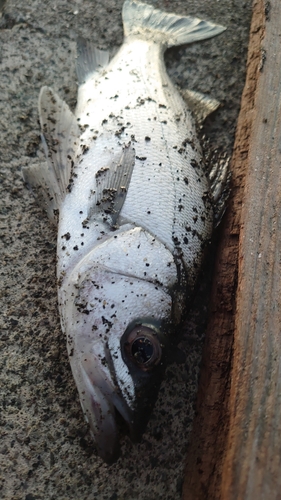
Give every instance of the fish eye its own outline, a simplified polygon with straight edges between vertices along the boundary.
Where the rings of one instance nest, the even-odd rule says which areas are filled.
[[[160,362],[162,354],[161,344],[155,329],[149,325],[138,324],[128,333],[127,338],[124,344],[124,350],[127,356],[140,368],[144,371],[149,371]]]

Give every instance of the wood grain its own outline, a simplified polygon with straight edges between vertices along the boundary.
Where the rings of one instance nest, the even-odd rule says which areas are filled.
[[[281,28],[281,0],[274,0],[267,4],[265,34],[262,45],[263,59],[256,94],[252,131],[250,141],[248,168],[245,189],[239,255],[239,275],[231,393],[230,394],[230,429],[222,481],[222,497],[226,499],[274,499],[281,498],[281,287]]]
[[[243,93],[231,166],[232,176],[232,191],[227,212],[223,222],[217,255],[211,299],[211,314],[206,336],[197,405],[197,414],[195,418],[193,431],[188,452],[183,491],[183,500],[231,498],[228,495],[229,487],[225,477],[230,473],[234,456],[230,457],[227,444],[229,428],[229,418],[233,419],[229,405],[229,394],[233,341],[236,350],[234,339],[238,266],[239,243],[241,224],[241,210],[245,197],[244,190],[245,178],[249,168],[249,146],[253,133],[253,126],[256,115],[255,104],[257,84],[261,75],[260,68],[262,58],[261,43],[264,32],[264,5],[262,0],[255,0],[253,4],[253,16],[251,25],[247,67],[247,76]],[[224,484],[222,492],[222,470],[226,453],[228,458],[224,470]],[[232,423],[232,440],[235,436],[235,424]],[[238,367],[240,361],[236,358]],[[233,377],[237,377],[234,370]]]

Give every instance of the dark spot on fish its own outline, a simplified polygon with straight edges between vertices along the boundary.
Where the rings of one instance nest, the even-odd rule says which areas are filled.
[[[146,157],[142,157],[136,156],[136,160],[137,159],[141,161],[144,161],[148,158]]]
[[[190,163],[193,168],[200,168],[200,166],[198,162],[194,159],[191,159]]]
[[[78,250],[78,246],[76,244],[73,248],[73,250],[77,251]]]
[[[159,104],[159,108],[165,108],[166,110],[167,106],[163,104]]]
[[[192,229],[192,234],[193,238],[194,236],[198,236],[197,237],[200,241],[204,241],[202,236],[198,231],[194,229],[193,231]]]
[[[145,139],[145,141],[149,142],[151,139],[149,136],[146,136]]]
[[[109,326],[107,327],[112,328],[113,324],[112,322],[107,319],[103,316],[102,317],[102,322],[103,324]]]
[[[120,136],[125,129],[127,127],[122,126],[119,130],[115,131],[115,135],[118,136]]]
[[[105,119],[102,121],[102,125],[106,124],[108,121],[109,120]]]
[[[193,139],[186,138],[182,143],[182,146],[185,147],[186,147],[187,143],[188,144],[193,148],[191,149],[195,149],[195,147]]]
[[[70,233],[68,231],[67,233],[61,236],[61,238],[64,238],[68,241],[71,237]]]
[[[48,116],[48,120],[53,124],[56,124],[56,120],[53,118],[50,117],[52,116]]]
[[[96,172],[95,176],[96,178],[100,177],[103,173],[109,170],[109,167],[102,167],[101,169]]]
[[[188,178],[186,177],[184,177],[184,181],[187,186],[189,183]]]

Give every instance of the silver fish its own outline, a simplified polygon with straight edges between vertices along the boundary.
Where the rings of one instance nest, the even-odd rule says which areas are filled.
[[[166,72],[163,55],[167,47],[210,38],[222,32],[223,27],[194,18],[164,13],[148,5],[131,0],[126,0],[123,7],[124,43],[110,63],[108,54],[80,40],[77,59],[77,72],[79,81],[78,102],[75,114],[48,86],[41,89],[39,100],[39,115],[47,163],[23,168],[24,179],[41,200],[51,220],[58,223],[57,255],[58,299],[62,330],[66,333],[70,363],[84,413],[88,422],[100,456],[109,463],[117,458],[119,442],[116,415],[122,416],[128,427],[133,440],[143,431],[158,390],[174,336],[182,321],[200,269],[205,247],[211,236],[214,222],[213,191],[220,192],[222,171],[214,172],[212,187],[206,173],[192,115],[181,95],[172,83]],[[197,102],[203,116],[218,104],[189,91],[189,103]]]

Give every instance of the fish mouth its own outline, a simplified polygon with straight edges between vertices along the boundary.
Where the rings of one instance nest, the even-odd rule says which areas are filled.
[[[134,411],[130,409],[119,388],[115,380],[102,370],[96,357],[91,357],[91,366],[90,370],[87,362],[82,365],[82,370],[84,386],[83,391],[80,392],[80,400],[86,419],[90,426],[90,430],[96,445],[99,456],[109,465],[115,462],[119,457],[120,453],[119,432],[120,420],[124,423],[129,432],[131,439],[135,441],[135,436],[140,434],[136,430],[134,424]]]
[[[119,386],[111,353],[107,345],[103,352],[104,356],[102,364],[100,358],[93,353],[82,361],[83,383],[79,390],[81,405],[96,445],[99,456],[109,465],[113,463],[118,459],[120,454],[119,431],[120,427],[129,435],[132,442],[139,442],[144,431],[154,405],[155,396],[158,392],[160,384],[160,379],[153,380],[150,374],[143,372],[136,377],[131,369],[131,376],[135,394],[130,400],[130,406],[127,399],[128,395],[124,394]]]
[[[91,405],[94,416],[94,423],[89,419],[92,434],[96,444],[99,456],[109,465],[113,463],[119,458],[120,452],[118,417],[118,414],[130,429],[131,423],[131,419],[128,408],[124,400],[119,396],[112,393],[110,395],[104,386],[104,393],[99,387],[93,386],[91,393]]]

